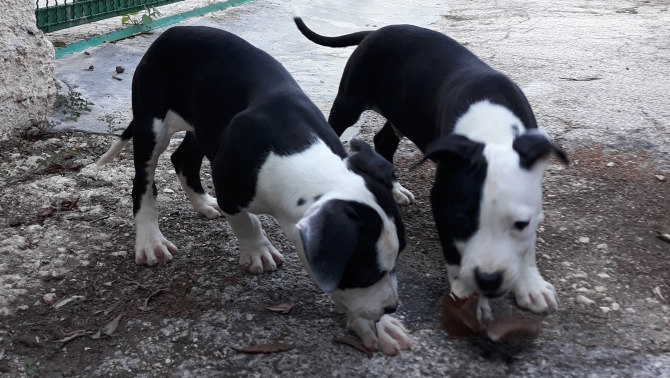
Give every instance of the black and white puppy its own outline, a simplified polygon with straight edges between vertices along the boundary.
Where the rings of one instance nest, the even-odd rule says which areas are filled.
[[[349,324],[371,348],[377,347],[389,355],[409,347],[410,340],[401,324],[387,314],[394,312],[398,304],[395,263],[405,244],[404,227],[391,192],[393,167],[364,142],[353,139],[350,144],[354,154],[349,158],[340,141],[321,112],[308,98],[284,67],[271,56],[231,33],[209,27],[174,27],[164,32],[148,49],[135,72],[132,85],[133,120],[120,138],[99,161],[98,166],[107,163],[133,138],[135,173],[132,196],[136,228],[135,260],[139,264],[153,265],[171,259],[177,249],[159,230],[154,175],[158,159],[175,132],[186,131],[186,136],[171,158],[182,187],[197,212],[210,219],[225,216],[239,242],[241,268],[255,274],[274,270],[284,259],[266,237],[255,214],[269,214],[277,219],[283,231],[295,246],[302,263],[313,279],[348,315]],[[203,157],[210,159],[216,199],[206,194],[201,185],[200,170]]]
[[[328,120],[338,135],[356,122],[363,111],[373,110],[385,117],[387,122],[374,138],[376,150],[391,163],[401,137],[406,135],[424,154],[424,158],[437,162],[436,178],[431,193],[431,206],[445,256],[452,291],[461,298],[477,290],[481,295],[479,316],[491,317],[487,299],[513,291],[519,306],[538,312],[550,312],[558,307],[557,295],[553,286],[542,278],[536,266],[535,255],[536,230],[543,219],[542,204],[542,178],[552,151],[566,164],[567,157],[554,146],[546,134],[538,129],[531,107],[521,90],[506,76],[490,67],[459,43],[441,33],[409,25],[397,25],[335,37],[321,36],[308,29],[299,17],[293,16],[298,29],[311,41],[329,47],[358,46],[348,61]],[[399,203],[411,203],[414,197],[395,181],[393,194]]]

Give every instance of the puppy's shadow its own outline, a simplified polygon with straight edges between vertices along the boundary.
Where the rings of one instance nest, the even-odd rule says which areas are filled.
[[[533,340],[521,339],[512,339],[495,342],[485,338],[478,337],[468,338],[463,340],[463,345],[467,347],[472,354],[476,354],[487,360],[492,362],[499,361],[508,364],[518,361],[525,353],[533,348],[535,344]]]

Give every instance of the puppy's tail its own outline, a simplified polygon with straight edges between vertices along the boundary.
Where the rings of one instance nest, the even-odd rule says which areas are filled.
[[[101,166],[106,164],[111,161],[114,157],[120,153],[123,148],[129,141],[133,135],[133,121],[131,121],[128,127],[124,131],[118,140],[115,141],[107,152],[102,156],[100,158],[96,164],[100,167]]]
[[[297,27],[304,36],[311,41],[322,46],[333,47],[345,47],[357,45],[369,34],[373,31],[363,31],[336,37],[328,37],[317,34],[308,28],[302,20],[300,16],[296,14],[294,9],[293,18]]]

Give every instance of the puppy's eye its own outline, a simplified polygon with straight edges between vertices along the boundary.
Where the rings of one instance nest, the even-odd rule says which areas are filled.
[[[521,231],[525,229],[529,224],[529,221],[518,221],[514,223],[514,228],[519,231]]]

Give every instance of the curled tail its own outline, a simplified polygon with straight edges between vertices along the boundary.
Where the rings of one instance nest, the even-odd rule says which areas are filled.
[[[115,141],[110,148],[105,154],[101,156],[97,163],[96,162],[97,166],[101,166],[106,164],[111,161],[114,157],[120,153],[123,148],[129,141],[133,135],[133,122],[132,120],[117,141]]]
[[[299,16],[294,13],[293,18],[296,25],[300,31],[306,38],[315,43],[323,46],[332,47],[345,47],[357,45],[369,34],[373,31],[363,31],[335,37],[328,37],[317,34],[308,28]]]

